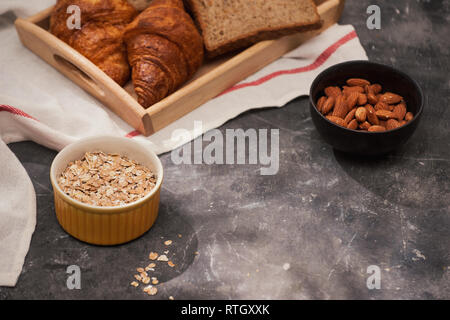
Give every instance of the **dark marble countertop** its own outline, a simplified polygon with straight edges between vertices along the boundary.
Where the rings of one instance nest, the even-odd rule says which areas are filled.
[[[85,244],[66,234],[56,220],[48,168],[57,153],[31,142],[14,143],[9,145],[31,176],[37,195],[37,225],[21,276],[15,288],[0,288],[0,299],[167,299],[170,295],[177,299],[419,299],[450,298],[450,116],[448,98],[450,93],[448,27],[450,16],[450,1],[375,1],[381,6],[382,30],[368,30],[366,8],[373,2],[348,0],[340,23],[354,25],[370,60],[389,64],[407,72],[420,83],[427,97],[427,104],[420,126],[408,143],[394,153],[384,157],[370,159],[351,156],[333,150],[320,138],[311,121],[307,98],[302,97],[288,103],[285,107],[248,112],[219,128],[224,132],[226,128],[280,128],[280,169],[276,176],[261,176],[256,165],[173,165],[169,153],[161,156],[165,171],[159,217],[152,229],[139,239],[121,246],[101,247]],[[148,252],[165,251],[163,241],[168,239],[174,242],[169,249],[177,268],[158,267],[153,274],[160,280],[158,296],[150,297],[130,285],[136,267],[148,264]],[[81,270],[81,290],[69,290],[66,285],[68,265],[78,265]],[[370,264],[379,266],[381,273],[381,289],[368,290],[366,283]]]

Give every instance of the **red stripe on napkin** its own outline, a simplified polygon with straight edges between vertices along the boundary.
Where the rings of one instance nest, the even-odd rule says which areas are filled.
[[[38,121],[38,120],[21,110],[8,105],[0,105],[0,111],[4,111],[17,115],[21,116]]]
[[[136,130],[130,132],[126,135],[124,136],[127,138],[132,138],[136,136],[140,135],[140,132]]]
[[[340,39],[332,45],[319,55],[317,59],[311,64],[306,66],[293,69],[276,71],[257,80],[251,82],[238,84],[226,90],[217,96],[220,96],[233,91],[247,87],[260,85],[272,79],[282,75],[289,74],[294,74],[311,71],[321,66],[338,48],[346,43],[351,40],[357,37],[356,31],[352,31]]]

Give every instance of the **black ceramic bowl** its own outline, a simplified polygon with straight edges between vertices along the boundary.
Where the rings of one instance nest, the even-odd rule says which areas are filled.
[[[312,83],[310,91],[310,111],[313,122],[320,134],[326,142],[336,149],[341,151],[363,155],[379,155],[389,153],[404,144],[411,136],[418,125],[421,117],[424,105],[424,100],[422,91],[417,82],[403,72],[386,65],[376,63],[367,61],[350,61],[332,66],[320,73]],[[403,126],[393,130],[382,132],[372,132],[352,130],[337,125],[330,121],[317,110],[316,103],[320,97],[324,95],[324,89],[329,86],[344,86],[348,78],[361,78],[366,79],[372,83],[379,83],[383,88],[383,92],[388,91],[401,95],[404,99],[407,105],[407,110],[414,114],[414,119]]]

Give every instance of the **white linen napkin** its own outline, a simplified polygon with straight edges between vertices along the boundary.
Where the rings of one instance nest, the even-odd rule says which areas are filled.
[[[9,164],[0,168],[0,285],[14,286],[20,274],[34,228],[36,213],[34,191],[24,169],[7,148],[4,143],[32,140],[51,149],[59,150],[69,143],[83,137],[98,135],[111,135],[126,136],[138,140],[159,154],[175,149],[209,130],[220,126],[229,120],[250,109],[269,107],[281,107],[294,98],[308,93],[311,82],[321,71],[334,64],[351,60],[368,60],[352,25],[336,25],[261,70],[152,136],[145,138],[99,102],[27,49],[20,43],[13,24],[13,15],[7,11],[12,10],[17,16],[32,14],[53,4],[54,0],[31,1],[21,0],[1,0],[0,5],[0,36],[2,48],[0,52],[0,141],[0,162]],[[172,139],[172,132],[179,128],[187,129],[191,134],[180,139]],[[202,121],[202,131],[194,130],[194,121]],[[16,180],[18,184],[9,184]]]

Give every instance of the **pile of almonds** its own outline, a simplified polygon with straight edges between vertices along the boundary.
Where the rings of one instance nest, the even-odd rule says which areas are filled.
[[[388,130],[392,130],[402,126],[413,119],[413,114],[407,111],[406,103],[400,95],[390,92],[382,93],[382,86],[379,84],[371,84],[368,80],[357,78],[351,78],[346,81],[347,85],[341,89],[337,86],[330,86],[324,89],[325,96],[320,97],[316,104],[318,111],[325,115],[327,119],[341,126],[349,129],[373,132],[380,132]]]

